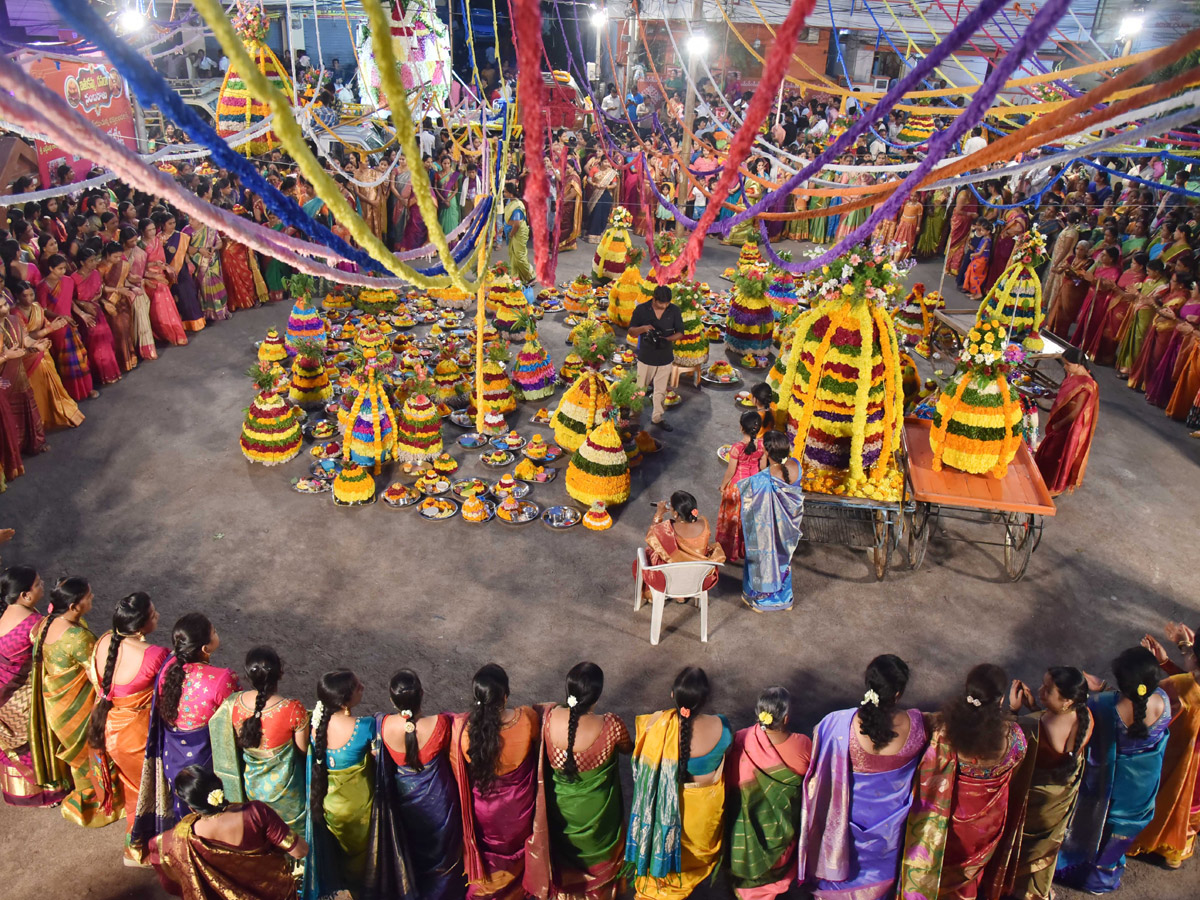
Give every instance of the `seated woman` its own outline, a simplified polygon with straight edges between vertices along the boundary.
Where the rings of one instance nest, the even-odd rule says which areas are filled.
[[[646,535],[647,557],[651,566],[677,562],[707,561],[723,562],[726,556],[720,545],[712,543],[708,520],[698,513],[695,498],[687,491],[675,491],[669,501],[660,501],[651,526]],[[666,576],[661,572],[644,572],[644,593],[666,590]],[[716,567],[703,583],[703,590],[710,590],[717,582],[719,571]],[[687,602],[685,597],[678,602]]]
[[[710,687],[706,673],[698,667],[687,667],[677,675],[672,690],[673,707],[638,718],[632,766],[634,787],[625,853],[626,864],[632,869],[637,900],[683,900],[711,877],[722,856],[724,800],[723,761],[733,736],[725,717],[699,714],[709,699]]]
[[[233,805],[225,799],[221,781],[211,771],[197,764],[183,768],[175,778],[174,794],[191,811],[176,826],[152,839],[150,857],[165,890],[186,900],[207,900],[218,897],[228,900],[292,900],[296,894],[290,859],[303,859],[308,849],[304,839],[291,830],[269,806],[257,801]]]
[[[1044,437],[1035,454],[1035,461],[1052,497],[1072,491],[1082,483],[1098,417],[1099,397],[1098,387],[1089,370],[1085,354],[1076,347],[1068,347],[1061,360],[1066,376],[1062,382],[1044,427]]]

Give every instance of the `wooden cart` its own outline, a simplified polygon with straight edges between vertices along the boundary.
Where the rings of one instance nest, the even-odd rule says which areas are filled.
[[[965,473],[948,467],[936,472],[932,468],[933,454],[929,439],[932,422],[908,417],[904,423],[904,437],[908,461],[908,471],[914,505],[908,529],[908,552],[911,569],[919,568],[924,559],[931,533],[944,518],[1003,528],[1003,541],[966,541],[979,545],[1002,546],[1005,570],[1014,583],[1023,577],[1032,554],[1040,542],[1044,517],[1055,515],[1055,507],[1027,446],[1023,442],[1003,479]],[[942,533],[949,540],[967,540]]]
[[[899,502],[889,502],[805,491],[804,496],[804,507],[802,540],[812,543],[836,544],[871,551],[875,580],[882,580],[887,574],[892,556],[904,534],[906,512],[912,514],[913,506],[906,496]]]
[[[1048,397],[1051,402],[1062,378],[1061,370],[1056,366],[1040,366],[1041,362],[1059,360],[1069,346],[1054,335],[1043,331],[1041,335],[1044,347],[1041,351],[1027,353],[1025,360],[1018,368],[1029,375],[1031,380],[1043,389],[1033,396],[1040,401]],[[939,309],[934,314],[935,319],[931,336],[931,346],[947,360],[955,360],[961,351],[964,338],[976,322],[977,310]]]

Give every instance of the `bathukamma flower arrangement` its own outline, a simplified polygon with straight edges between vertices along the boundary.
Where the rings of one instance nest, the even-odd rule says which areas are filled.
[[[977,327],[991,319],[1007,327],[1009,341],[1022,344],[1030,352],[1040,351],[1044,345],[1040,330],[1044,317],[1042,306],[1042,290],[1036,267],[1044,261],[1046,254],[1045,236],[1036,227],[1017,238],[1009,264],[999,277],[991,290],[982,301],[977,314]]]

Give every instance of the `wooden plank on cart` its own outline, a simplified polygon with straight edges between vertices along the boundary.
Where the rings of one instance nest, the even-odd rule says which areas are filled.
[[[933,424],[929,420],[906,418],[904,422],[904,434],[908,458],[909,475],[913,499],[918,502],[950,507],[969,508],[1050,516],[1055,515],[1055,506],[1027,446],[1023,442],[1003,479],[971,474],[945,467],[940,471],[932,470],[933,454],[928,438]]]

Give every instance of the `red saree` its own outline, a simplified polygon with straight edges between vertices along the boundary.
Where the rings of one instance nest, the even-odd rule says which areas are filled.
[[[1093,269],[1091,286],[1075,319],[1074,344],[1094,356],[1094,352],[1088,348],[1098,343],[1111,300],[1114,295],[1112,288],[1100,285],[1103,279],[1116,283],[1121,277],[1120,267],[1098,265]],[[1115,358],[1115,330],[1114,332],[1113,351],[1111,355]]]
[[[1055,497],[1078,488],[1084,476],[1098,416],[1098,386],[1090,376],[1073,375],[1065,378],[1061,385],[1046,423],[1045,436],[1036,452],[1035,461],[1051,495]]]
[[[971,227],[978,215],[978,205],[970,188],[961,188],[951,216],[949,235],[945,257],[946,261],[945,272],[956,277],[960,272],[970,236]]]
[[[88,361],[93,373],[93,380],[107,385],[118,381],[121,375],[115,352],[114,336],[100,301],[103,283],[99,269],[93,271],[85,278],[79,272],[73,273],[71,277],[75,284],[75,305],[86,308],[95,322],[90,327],[81,318],[77,323],[82,331],[87,351]]]
[[[263,284],[263,296],[259,296],[258,286],[251,268],[251,252],[246,245],[226,239],[221,255],[224,280],[231,310],[249,309],[259,305],[265,298],[265,284]]]
[[[672,523],[662,522],[652,525],[646,534],[647,554],[651,566],[677,562],[702,561],[724,562],[725,555],[720,545],[711,545],[709,524],[705,518],[700,517],[704,530],[698,539],[682,539],[676,534]],[[644,572],[644,583],[653,590],[661,591],[665,589],[666,577],[660,572]],[[709,590],[715,585],[720,571],[715,568],[703,583],[703,590]]]
[[[1098,365],[1111,366],[1116,364],[1117,349],[1124,329],[1125,321],[1133,306],[1133,300],[1117,292],[1111,292],[1106,307],[1103,311],[1094,311],[1094,315],[1100,315],[1100,322],[1091,335],[1081,341],[1080,346]],[[1122,291],[1135,292],[1144,279],[1146,275],[1127,271],[1117,280],[1117,287]]]
[[[0,392],[3,392],[16,430],[17,443],[22,453],[32,455],[42,451],[46,441],[44,426],[30,380],[26,373],[23,358],[14,358],[0,362]],[[5,350],[23,346],[26,333],[22,320],[16,315],[11,314],[0,321],[0,347]]]
[[[1061,277],[1051,306],[1045,318],[1043,329],[1065,339],[1071,326],[1076,320],[1079,310],[1090,287],[1089,282],[1082,277],[1082,272],[1086,271],[1090,263],[1076,259],[1071,263]]]
[[[188,341],[179,313],[167,282],[167,268],[165,252],[160,238],[156,238],[146,246],[147,263],[144,275],[143,285],[150,300],[150,318],[153,334],[156,339],[178,346],[186,345]]]
[[[111,263],[108,269],[102,272],[103,283],[103,304],[109,316],[117,362],[122,372],[129,372],[138,365],[137,345],[134,336],[132,301],[125,292],[125,285],[129,270],[129,263],[122,257]]]

